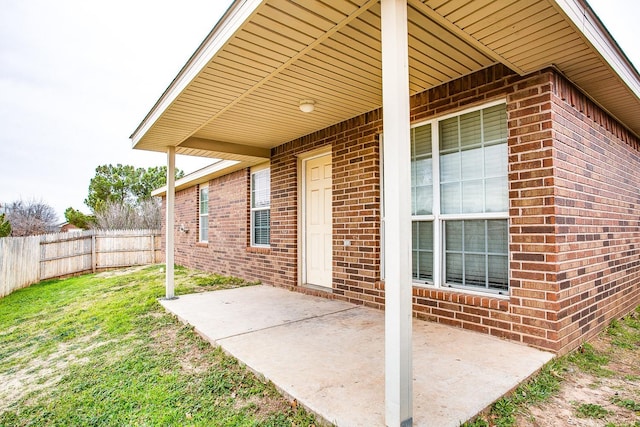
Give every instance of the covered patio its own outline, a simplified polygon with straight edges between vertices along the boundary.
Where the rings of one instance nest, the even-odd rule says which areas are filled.
[[[241,288],[181,296],[177,299],[160,301],[164,307],[184,322],[193,326],[198,333],[211,343],[219,346],[260,375],[273,382],[281,391],[328,422],[340,426],[384,426],[384,312],[344,302],[316,297],[267,286],[260,285]],[[414,425],[440,427],[457,426],[471,418],[534,373],[554,356],[550,353],[485,335],[439,324],[413,320],[413,365],[413,391]]]
[[[216,326],[225,318],[197,320],[202,313],[220,313],[224,310],[200,304],[201,295],[164,303],[206,335],[329,420],[342,425],[453,425],[472,415],[536,370],[550,355],[488,337],[412,321],[412,280],[410,123],[434,112],[410,112],[410,97],[499,64],[521,77],[550,67],[564,75],[606,111],[638,134],[637,73],[583,0],[488,1],[430,0],[348,0],[332,1],[236,0],[130,137],[136,149],[167,152],[166,225],[167,299],[172,299],[175,232],[175,154],[217,158],[229,163],[226,174],[270,161],[276,147],[382,107],[384,143],[381,149],[383,209],[376,221],[384,221],[384,314],[327,300],[308,305],[339,307],[310,317],[291,318],[282,300],[261,301],[245,320],[239,311],[225,314],[249,329],[206,333],[204,325]],[[304,237],[301,231],[283,230],[279,250],[295,252]],[[329,383],[348,394],[335,391],[321,400],[322,381],[311,377],[310,371],[339,381]],[[357,382],[344,384],[345,379],[359,378],[340,371],[350,366],[381,386]],[[333,328],[303,329],[320,319],[336,321]],[[285,374],[289,369],[301,384],[317,388],[304,393]],[[291,263],[302,286],[303,255]],[[289,322],[266,323],[257,313],[269,319],[281,312]],[[371,415],[371,422],[346,418],[352,413]],[[366,326],[342,317],[355,314]],[[435,271],[433,283],[440,283],[440,269]],[[255,340],[241,352],[243,340]],[[444,414],[449,424],[443,424],[437,413]],[[344,403],[350,407],[334,414]],[[223,304],[225,309],[242,304]],[[526,362],[522,370],[515,365]]]

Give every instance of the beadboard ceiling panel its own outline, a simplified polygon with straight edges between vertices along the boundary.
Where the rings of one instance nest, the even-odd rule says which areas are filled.
[[[206,149],[206,144],[195,148],[186,143],[191,138],[268,149],[381,106],[381,68],[380,5],[378,0],[244,0],[236,2],[185,67],[132,136],[134,148],[166,152],[166,146],[176,146],[176,153],[257,162],[261,157]],[[500,62],[522,75],[553,65],[635,133],[640,135],[640,78],[582,0],[408,0],[409,58],[410,93],[417,93]],[[298,106],[301,99],[315,100],[315,111],[310,114],[301,113]]]

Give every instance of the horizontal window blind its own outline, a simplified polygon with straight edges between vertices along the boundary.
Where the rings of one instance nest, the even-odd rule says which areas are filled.
[[[270,246],[270,169],[263,169],[251,174],[251,246]]]
[[[508,166],[506,105],[502,103],[413,127],[411,134],[412,259],[414,280],[432,284],[435,276],[441,277],[442,283],[435,283],[436,286],[454,286],[500,293],[508,292]],[[439,194],[439,203],[434,203],[434,194]],[[439,275],[434,274],[435,270],[441,271]],[[437,167],[434,172],[434,161]]]

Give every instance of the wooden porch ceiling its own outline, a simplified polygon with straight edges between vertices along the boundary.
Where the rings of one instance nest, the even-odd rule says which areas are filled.
[[[237,0],[132,136],[134,148],[166,152],[166,146],[176,146],[176,153],[236,160],[256,163],[267,154],[270,148],[381,106],[381,66],[380,5],[378,0]],[[583,0],[408,0],[410,73],[410,92],[416,93],[499,62],[522,75],[549,66],[556,67],[634,132],[640,134],[640,78]],[[298,105],[303,98],[316,101],[316,110],[309,114],[299,112]]]

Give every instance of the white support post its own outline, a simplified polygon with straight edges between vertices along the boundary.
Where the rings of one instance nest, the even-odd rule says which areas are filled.
[[[175,203],[175,147],[170,145],[167,149],[167,180],[166,203],[165,245],[166,265],[166,276],[165,280],[166,288],[166,293],[165,298],[168,300],[175,298],[174,289],[174,255]]]
[[[406,0],[381,0],[382,57],[383,128],[384,138],[383,149],[385,229],[384,249],[385,257],[385,422],[388,427],[405,427],[413,425],[412,346],[412,309],[411,248],[410,147],[410,129],[407,6]]]

